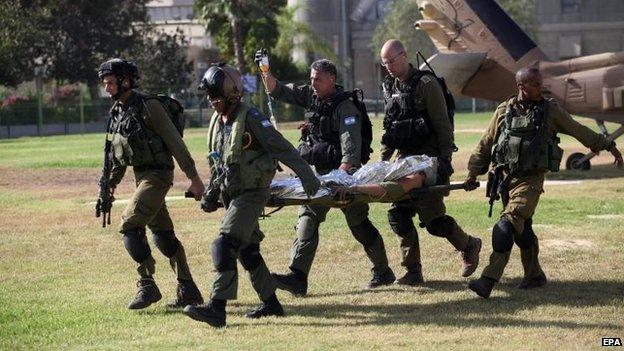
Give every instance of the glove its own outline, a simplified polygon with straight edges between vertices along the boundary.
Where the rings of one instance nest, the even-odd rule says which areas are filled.
[[[264,60],[266,56],[266,62],[264,62],[268,67],[268,53],[266,49],[262,48],[262,49],[257,50],[254,56],[254,62],[255,62],[257,66],[260,66],[263,62],[263,58]]]
[[[478,184],[476,180],[476,176],[472,175],[469,174],[464,182],[464,186],[466,191],[472,191],[478,188]]]
[[[321,184],[319,180],[315,177],[309,181],[303,181],[302,179],[302,185],[306,194],[310,197],[314,196],[318,191],[320,187]]]
[[[439,185],[443,185],[449,183],[450,179],[450,177],[454,172],[450,160],[442,157],[438,157],[437,179]]]
[[[200,204],[201,209],[205,212],[210,213],[216,211],[220,206],[218,202],[220,194],[220,190],[211,186],[208,186],[202,197]]]

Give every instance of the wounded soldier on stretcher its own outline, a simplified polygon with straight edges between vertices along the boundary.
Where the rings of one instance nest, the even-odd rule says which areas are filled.
[[[417,196],[425,192],[436,191],[446,191],[454,189],[465,189],[466,185],[462,184],[435,186],[437,182],[437,161],[435,157],[429,157],[425,155],[415,155],[399,159],[392,163],[384,161],[366,164],[352,174],[339,169],[318,177],[322,185],[318,192],[313,197],[308,197],[305,193],[298,178],[292,178],[272,181],[270,188],[271,193],[267,206],[276,207],[306,204],[310,204],[334,207],[344,207],[356,204],[376,202],[395,202]]]

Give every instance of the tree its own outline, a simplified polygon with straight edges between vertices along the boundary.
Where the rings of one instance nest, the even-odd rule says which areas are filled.
[[[41,28],[41,23],[47,20],[46,12],[42,8],[29,6],[33,2],[19,1],[0,1],[0,85],[16,86],[23,81],[31,80],[34,75],[34,69],[37,63],[36,59],[42,56],[48,35],[46,31]]]
[[[382,46],[388,39],[398,39],[401,41],[412,58],[415,58],[418,50],[426,57],[431,56],[435,51],[435,47],[427,35],[421,31],[415,30],[413,26],[415,21],[422,18],[418,9],[419,5],[416,1],[408,0],[397,0],[389,5],[390,7],[386,15],[376,28],[372,41],[372,46],[373,54],[378,57]]]
[[[273,47],[279,35],[274,15],[286,4],[285,0],[196,0],[195,4],[198,16],[204,23],[208,32],[215,37],[222,57],[226,59],[234,58],[235,65],[241,73],[246,73],[253,64],[253,57],[245,54],[261,47]]]
[[[144,42],[131,53],[130,57],[138,63],[141,79],[140,83],[142,89],[152,92],[161,92],[165,93],[182,90],[188,88],[191,83],[192,63],[188,62],[185,47],[188,44],[182,32],[179,30],[172,35],[162,32],[156,32],[144,38]]]
[[[535,0],[496,0],[497,2],[506,12],[526,33],[530,38],[537,42],[537,22],[535,18]]]

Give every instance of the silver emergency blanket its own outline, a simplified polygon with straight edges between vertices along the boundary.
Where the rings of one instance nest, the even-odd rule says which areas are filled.
[[[333,170],[329,173],[317,177],[321,182],[321,187],[315,195],[309,198],[304,191],[299,178],[294,177],[286,179],[274,179],[270,186],[271,198],[280,202],[287,200],[305,200],[315,204],[315,199],[326,199],[335,195],[332,189],[338,186],[350,186],[366,184],[378,184],[387,181],[396,181],[408,175],[420,172],[425,172],[427,180],[425,185],[435,184],[436,178],[437,161],[435,157],[431,157],[424,155],[414,155],[408,157],[402,158],[393,163],[384,161],[366,164],[356,171],[353,175],[349,175],[346,171],[339,169]],[[286,201],[287,205],[293,203],[290,201]]]

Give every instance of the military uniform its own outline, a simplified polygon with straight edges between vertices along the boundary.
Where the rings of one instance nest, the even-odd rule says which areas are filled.
[[[315,167],[318,174],[325,174],[339,167],[341,163],[347,163],[357,167],[361,166],[362,145],[361,122],[362,115],[352,101],[339,98],[343,93],[339,86],[334,96],[321,100],[315,96],[311,86],[307,85],[297,86],[290,84],[285,85],[279,82],[271,95],[278,100],[306,108],[306,129],[299,150],[303,158]],[[292,245],[290,271],[301,273],[307,279],[319,242],[319,225],[325,221],[329,207],[319,206],[300,206],[299,217],[296,229],[296,237]],[[366,203],[342,209],[352,234],[363,246],[366,253],[372,264],[373,278],[392,273],[389,268],[383,240],[378,231],[368,219],[369,208]]]
[[[212,292],[212,300],[223,300],[236,299],[238,275],[236,265],[236,258],[249,273],[252,284],[261,300],[265,301],[274,294],[276,287],[268,269],[259,251],[259,245],[264,236],[259,227],[258,220],[269,197],[269,186],[275,173],[278,160],[295,171],[304,185],[315,184],[318,190],[319,182],[307,163],[300,157],[292,145],[277,131],[273,127],[269,120],[254,108],[244,103],[239,103],[231,114],[226,124],[217,113],[212,116],[208,133],[209,163],[214,177],[221,172],[226,172],[225,179],[221,186],[221,196],[226,209],[217,238],[213,244],[213,258],[217,273]]]
[[[184,248],[175,235],[174,227],[166,206],[165,197],[173,182],[174,156],[182,170],[190,180],[198,175],[194,162],[178,131],[163,106],[158,100],[132,90],[124,104],[117,101],[110,110],[113,121],[109,135],[111,141],[113,166],[110,183],[113,188],[120,182],[128,165],[133,167],[136,189],[123,213],[120,228],[125,246],[130,255],[138,264],[137,270],[143,282],[148,282],[155,271],[155,263],[145,235],[145,225],[152,231],[154,242],[161,252],[169,259],[179,281],[193,281],[187,262]]]
[[[563,151],[558,146],[559,139],[555,134],[563,133],[574,137],[587,147],[596,152],[612,146],[603,135],[596,133],[572,119],[570,115],[553,99],[543,99],[538,102],[519,104],[516,97],[512,97],[498,106],[489,125],[472,154],[468,162],[469,177],[474,178],[478,175],[486,173],[490,164],[502,168],[508,184],[505,191],[501,195],[504,207],[499,221],[493,228],[492,241],[493,249],[488,266],[483,269],[482,276],[498,282],[507,264],[514,242],[520,247],[525,281],[541,277],[545,284],[545,276],[538,260],[538,240],[532,228],[532,218],[543,190],[544,176],[547,171],[558,171]]]
[[[396,150],[399,157],[422,154],[438,158],[438,184],[447,184],[453,171],[450,162],[455,148],[452,123],[449,118],[442,88],[435,77],[417,70],[410,64],[409,78],[405,83],[388,75],[383,85],[385,102],[384,133],[382,139],[381,158],[387,162]],[[467,235],[451,216],[446,215],[446,208],[443,200],[444,194],[428,194],[418,199],[394,202],[388,212],[388,219],[394,233],[399,236],[402,259],[401,263],[408,271],[420,273],[421,263],[418,235],[412,219],[417,213],[421,222],[420,226],[425,227],[431,235],[444,237],[459,251],[466,252],[470,245],[479,241]]]

